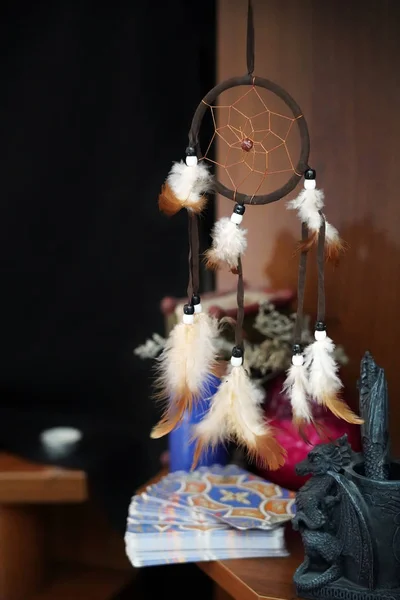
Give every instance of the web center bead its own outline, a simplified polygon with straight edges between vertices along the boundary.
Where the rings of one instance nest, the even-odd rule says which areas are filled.
[[[241,147],[243,151],[248,152],[253,148],[253,141],[249,138],[247,137],[243,139],[241,143]]]

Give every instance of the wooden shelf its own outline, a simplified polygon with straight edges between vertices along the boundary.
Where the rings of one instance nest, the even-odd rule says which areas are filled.
[[[0,504],[34,504],[84,502],[88,497],[86,474],[82,471],[65,469],[49,466],[38,465],[6,453],[0,453]]]
[[[304,556],[300,538],[291,528],[287,526],[287,545],[291,556],[283,558],[261,558],[232,560],[197,563],[200,568],[231,598],[238,600],[293,600],[296,596],[292,578],[295,570],[302,561]]]
[[[129,572],[114,570],[87,568],[79,566],[71,566],[63,565],[55,569],[54,578],[50,579],[43,589],[27,599],[28,600],[109,600],[124,588],[133,578],[135,573],[133,569]]]

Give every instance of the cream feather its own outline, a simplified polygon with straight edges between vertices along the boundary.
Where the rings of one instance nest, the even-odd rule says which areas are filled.
[[[273,429],[265,421],[262,406],[263,395],[246,373],[244,366],[231,367],[229,372],[222,382],[212,401],[211,407],[205,417],[194,429],[194,437],[197,441],[192,468],[195,468],[201,454],[208,447],[214,448],[220,442],[234,441],[240,446],[245,447],[250,456],[256,458],[271,469],[277,469],[284,463],[285,451],[275,439]]]
[[[321,213],[324,206],[324,190],[316,189],[303,189],[295,199],[288,202],[287,207],[291,210],[297,210],[298,216],[301,222],[306,224],[310,232],[310,236],[306,241],[299,244],[299,251],[308,251],[311,247],[317,243],[320,228],[322,224],[322,220],[325,219],[325,244],[327,256],[329,260],[336,261],[344,248],[344,244],[340,237],[337,229],[329,223]]]
[[[325,225],[325,235],[326,243],[329,244],[333,244],[342,243],[340,239],[338,230],[328,222],[326,220]]]
[[[188,167],[184,161],[174,163],[167,178],[167,182],[178,199],[186,203],[186,207],[190,208],[191,204],[198,202],[204,193],[211,189],[212,179],[206,164],[203,162],[199,162],[195,165]]]
[[[215,368],[217,356],[218,320],[205,313],[194,314],[194,323],[189,325],[182,323],[177,324],[170,333],[162,353],[158,359],[157,376],[155,383],[156,397],[168,402],[166,409],[160,421],[152,431],[151,437],[156,438],[166,435],[180,422],[186,410],[191,410],[193,402],[200,397],[207,386],[209,376]]]
[[[288,202],[287,206],[289,210],[297,210],[298,216],[301,222],[306,223],[310,231],[314,232],[318,232],[321,226],[322,218],[319,212],[324,206],[324,191],[316,188],[314,189],[303,189],[296,198]]]
[[[315,399],[318,403],[326,407],[336,416],[350,423],[359,424],[363,422],[347,405],[339,396],[341,389],[343,385],[338,375],[338,366],[334,358],[334,351],[335,347],[333,342],[328,336],[324,339],[316,340],[305,349],[305,365],[308,370],[308,388],[310,396]]]
[[[308,386],[307,371],[305,365],[293,365],[288,369],[286,379],[283,386],[283,391],[289,398],[291,402],[294,423],[298,426],[301,426],[310,423],[312,420],[312,412],[308,397]]]
[[[195,165],[188,166],[184,161],[174,162],[159,196],[159,206],[160,210],[170,216],[175,214],[184,207],[189,210],[198,213],[202,211],[206,203],[206,197],[203,195],[208,192],[212,187],[213,180],[208,168],[204,162],[199,162]]]
[[[207,266],[210,268],[219,268],[222,263],[226,263],[230,269],[236,269],[238,264],[238,258],[243,255],[247,247],[247,230],[240,227],[233,222],[227,217],[223,217],[215,223],[211,234],[212,240],[212,246],[206,253]]]

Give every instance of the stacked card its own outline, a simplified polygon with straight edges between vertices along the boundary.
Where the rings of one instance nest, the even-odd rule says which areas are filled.
[[[130,505],[125,538],[127,555],[134,567],[183,562],[194,562],[233,558],[287,556],[283,524],[293,518],[295,511],[294,494],[260,478],[234,465],[223,467],[216,465],[211,467],[203,467],[191,473],[183,472],[170,473],[157,483],[148,487],[144,493],[133,497]]]

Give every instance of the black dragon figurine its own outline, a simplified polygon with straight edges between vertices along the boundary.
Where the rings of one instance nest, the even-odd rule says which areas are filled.
[[[361,364],[360,397],[360,412],[364,422],[362,429],[363,453],[354,454],[345,435],[334,442],[316,445],[304,461],[298,464],[296,470],[299,475],[312,475],[306,484],[298,491],[296,499],[297,512],[292,526],[301,533],[306,558],[293,575],[298,596],[305,598],[334,598],[340,600],[400,600],[400,464],[389,458],[388,411],[388,395],[384,371],[376,365],[370,354],[366,353]]]

